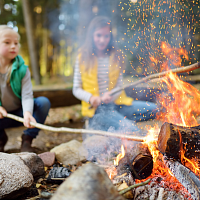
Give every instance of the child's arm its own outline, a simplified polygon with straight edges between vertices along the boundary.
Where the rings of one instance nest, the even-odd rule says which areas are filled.
[[[74,73],[73,82],[73,94],[77,99],[82,100],[88,102],[89,102],[92,95],[92,94],[84,90],[83,90],[82,86],[82,82],[79,66],[79,62],[77,58],[75,65]]]
[[[31,79],[30,72],[28,68],[26,74],[22,80],[22,105],[24,120],[24,126],[29,128],[33,128],[34,127],[30,125],[30,122],[35,122],[36,124],[36,121],[32,115],[33,111],[34,103],[33,99],[33,95]]]

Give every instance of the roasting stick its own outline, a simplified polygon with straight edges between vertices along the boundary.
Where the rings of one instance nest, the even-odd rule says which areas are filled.
[[[177,68],[166,71],[165,71],[158,73],[152,74],[141,79],[133,82],[131,83],[129,83],[121,87],[114,89],[111,91],[111,95],[113,95],[122,90],[126,88],[131,86],[135,86],[141,83],[146,82],[152,79],[159,78],[166,75],[167,74],[171,72],[174,73],[183,73],[192,71],[196,69],[200,68],[200,62],[196,63],[195,63],[188,66],[182,67]]]
[[[152,74],[141,79],[133,82],[131,83],[129,83],[121,87],[116,88],[112,90],[111,91],[110,95],[112,96],[122,90],[126,88],[131,86],[135,86],[141,83],[143,83],[151,80],[154,79],[162,77],[171,72],[176,73],[183,73],[192,71],[196,69],[200,68],[200,62],[197,63],[196,63],[183,67],[181,67],[177,68],[162,72],[158,73]],[[89,108],[89,109],[93,108],[92,104]]]
[[[145,137],[142,137],[130,135],[118,134],[110,132],[97,130],[80,129],[76,129],[64,127],[60,127],[58,128],[45,125],[37,123],[31,122],[30,121],[30,125],[31,125],[37,128],[54,132],[65,132],[79,134],[93,134],[107,136],[114,137],[131,140],[140,142],[144,142],[145,141]],[[24,121],[24,119],[20,117],[8,113],[5,117],[18,121],[23,123]],[[155,139],[156,141],[158,140],[156,139]]]

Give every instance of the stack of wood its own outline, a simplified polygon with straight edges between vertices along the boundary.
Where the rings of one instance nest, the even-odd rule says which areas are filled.
[[[189,159],[195,159],[199,163],[200,155],[199,153],[200,149],[200,126],[192,127],[187,127],[179,126],[169,123],[164,123],[161,128],[158,139],[158,148],[161,153],[165,156],[165,163],[174,175],[179,181],[188,191],[191,195],[193,199],[200,200],[200,180],[198,176],[194,174],[191,170],[184,166]],[[199,171],[199,166],[198,169]]]

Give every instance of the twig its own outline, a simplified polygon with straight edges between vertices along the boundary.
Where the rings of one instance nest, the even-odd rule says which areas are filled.
[[[79,129],[68,128],[66,127],[61,127],[57,128],[41,124],[32,122],[30,122],[30,126],[31,125],[37,128],[54,132],[65,132],[79,134],[93,134],[107,136],[114,137],[131,140],[141,142],[142,142],[146,139],[143,137],[136,136],[130,135],[120,134],[109,132],[97,130]],[[23,123],[24,121],[24,119],[20,117],[8,113],[5,117],[10,118]],[[156,138],[155,140],[157,140]]]
[[[124,190],[119,191],[119,194],[123,195],[124,194],[130,190],[137,187],[146,185],[147,184],[152,180],[150,179],[149,179],[145,181],[137,184],[132,185],[127,188],[123,189]]]

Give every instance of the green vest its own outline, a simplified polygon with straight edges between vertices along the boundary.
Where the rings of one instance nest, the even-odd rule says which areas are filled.
[[[24,62],[23,58],[19,55],[15,57],[13,61],[11,72],[10,79],[10,83],[12,90],[17,97],[21,99],[21,91],[22,83],[21,85],[22,80],[24,77],[26,73],[28,66],[25,65]],[[0,100],[0,102],[0,107],[2,104]]]

